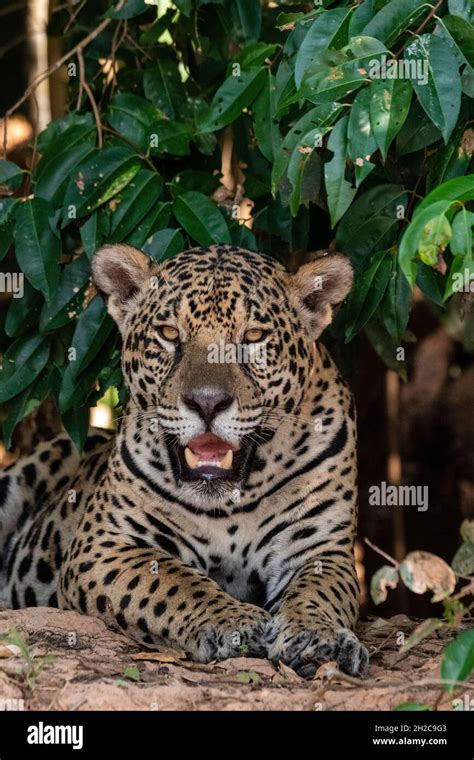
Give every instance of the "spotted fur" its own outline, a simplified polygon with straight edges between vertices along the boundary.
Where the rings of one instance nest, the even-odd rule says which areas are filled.
[[[131,397],[114,438],[95,433],[81,460],[65,435],[39,448],[35,455],[12,466],[0,481],[0,541],[4,546],[2,595],[13,607],[51,604],[97,616],[147,646],[173,645],[187,650],[194,659],[204,662],[248,653],[282,661],[302,672],[312,672],[319,663],[334,658],[347,673],[363,675],[367,671],[368,653],[352,632],[358,613],[358,589],[353,552],[356,523],[356,433],[352,397],[327,351],[315,341],[332,317],[333,306],[345,298],[353,280],[350,266],[344,256],[328,255],[306,265],[294,276],[269,257],[230,246],[215,246],[189,250],[159,265],[129,246],[111,246],[101,249],[93,259],[93,275],[123,336],[123,369]],[[239,451],[234,477],[186,480],[179,452],[188,442],[208,429]],[[210,363],[209,347],[221,341],[241,346],[247,329],[263,329],[264,362]],[[227,401],[206,418],[185,400],[197,392],[219,394]],[[160,332],[162,325],[173,325],[179,332],[179,340],[171,344]]]

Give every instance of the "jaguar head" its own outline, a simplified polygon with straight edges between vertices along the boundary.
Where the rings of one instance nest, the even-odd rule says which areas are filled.
[[[312,369],[314,341],[331,321],[334,306],[344,299],[352,284],[352,265],[340,254],[326,255],[301,267],[297,274],[290,274],[273,258],[233,246],[221,245],[191,249],[158,264],[143,253],[126,245],[103,246],[94,256],[92,266],[94,280],[123,336],[123,371],[130,393],[129,415],[135,413],[143,436],[148,437],[150,451],[158,439],[164,443],[176,483],[201,497],[227,497],[234,488],[242,488],[251,469],[256,448],[274,435],[284,417],[298,412],[306,391]]]

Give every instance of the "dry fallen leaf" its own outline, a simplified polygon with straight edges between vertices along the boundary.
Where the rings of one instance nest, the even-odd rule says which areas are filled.
[[[283,662],[279,660],[278,667],[278,671],[282,674],[288,679],[292,681],[302,681],[301,677],[290,667]]]
[[[441,600],[453,592],[456,584],[456,577],[453,571],[446,562],[439,557],[428,552],[419,551],[415,551],[408,554],[400,566],[400,574],[405,585],[415,593],[422,594],[429,590],[434,592],[431,602],[436,602]]]
[[[20,655],[21,651],[19,647],[15,645],[11,644],[5,645],[0,643],[0,659],[5,659],[11,657]]]
[[[155,651],[141,652],[131,655],[131,658],[136,661],[153,661],[167,663],[177,662],[186,658],[186,655],[185,651],[169,649],[170,650]]]
[[[315,673],[313,681],[314,680],[318,679],[323,680],[327,680],[334,677],[337,673],[339,669],[336,661],[331,661],[321,664]]]
[[[371,580],[370,588],[370,592],[372,599],[376,605],[380,604],[387,599],[388,591],[389,588],[394,589],[397,587],[398,581],[398,572],[395,567],[387,565],[383,565],[375,572]]]

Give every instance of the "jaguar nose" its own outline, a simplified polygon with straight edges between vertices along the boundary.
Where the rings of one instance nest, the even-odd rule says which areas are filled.
[[[220,412],[224,411],[230,407],[234,399],[234,397],[224,392],[216,392],[208,393],[197,391],[183,396],[183,401],[186,406],[193,411],[196,411],[205,422],[209,425],[216,415]]]

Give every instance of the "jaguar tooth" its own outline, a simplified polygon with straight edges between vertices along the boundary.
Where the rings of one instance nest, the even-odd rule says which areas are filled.
[[[199,457],[187,447],[184,450],[185,460],[190,469],[195,469],[199,464]]]
[[[233,450],[229,449],[224,457],[221,461],[221,467],[225,469],[231,469],[233,461]]]

